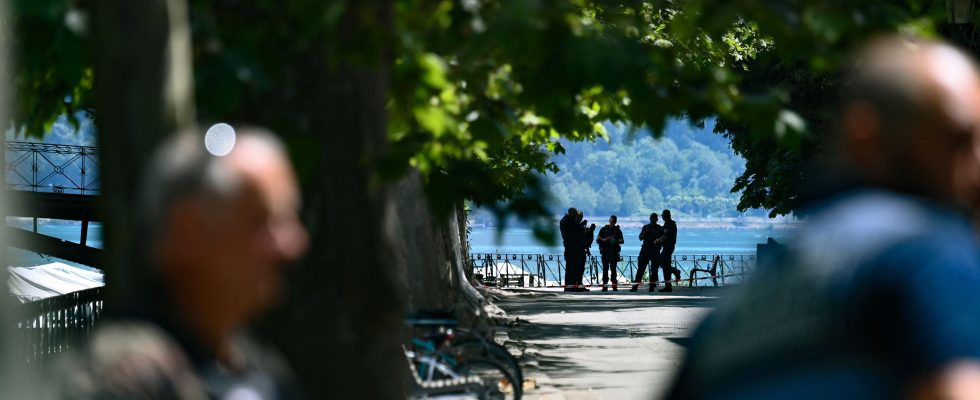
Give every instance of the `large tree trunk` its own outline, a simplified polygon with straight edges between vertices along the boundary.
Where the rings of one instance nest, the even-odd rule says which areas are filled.
[[[405,301],[410,311],[445,308],[456,303],[458,297],[453,289],[458,283],[453,282],[452,245],[448,240],[446,224],[437,224],[431,216],[422,188],[420,175],[413,170],[408,176],[392,187],[388,207],[387,233],[393,244],[393,252],[391,262],[392,270],[396,272],[398,288],[406,295]]]
[[[188,21],[185,0],[150,0],[144,1],[106,0],[95,2],[92,24],[94,31],[96,118],[102,155],[100,172],[103,180],[101,197],[105,226],[104,234],[108,258],[105,262],[107,299],[106,306],[110,311],[130,311],[130,307],[143,308],[151,299],[145,298],[147,261],[142,257],[140,238],[136,237],[139,180],[145,170],[145,163],[163,137],[176,130],[188,127],[194,120]]]
[[[433,309],[447,309],[464,319],[475,316],[477,311],[483,307],[485,299],[470,285],[466,250],[464,244],[466,240],[465,221],[460,225],[461,211],[457,208],[444,221],[431,214],[423,189],[420,176],[417,171],[411,171],[409,175],[392,188],[389,202],[387,230],[393,244],[393,256],[391,265],[396,272],[398,288],[406,294],[406,303],[410,311]]]
[[[310,398],[364,399],[403,399],[402,382],[408,370],[401,348],[402,339],[403,293],[396,289],[388,239],[384,235],[387,190],[379,181],[374,166],[387,143],[386,100],[391,61],[383,41],[369,41],[365,37],[386,37],[391,28],[390,4],[386,1],[348,2],[331,46],[335,51],[308,55],[310,70],[304,73],[310,78],[305,91],[308,109],[295,110],[311,120],[312,130],[320,135],[320,162],[315,179],[306,186],[306,219],[311,239],[310,251],[303,263],[293,270],[289,300],[284,309],[269,318],[263,329],[279,346],[291,363]]]

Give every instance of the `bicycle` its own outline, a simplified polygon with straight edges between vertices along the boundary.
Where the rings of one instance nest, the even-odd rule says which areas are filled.
[[[523,392],[523,374],[517,361],[507,350],[495,342],[475,333],[465,332],[459,337],[453,329],[460,323],[450,313],[436,311],[415,314],[406,319],[406,324],[416,331],[425,329],[425,333],[415,335],[412,340],[412,351],[406,349],[406,353],[413,365],[413,371],[423,385],[434,382],[456,382],[477,376],[483,383],[483,392],[478,394],[481,399],[521,399]]]

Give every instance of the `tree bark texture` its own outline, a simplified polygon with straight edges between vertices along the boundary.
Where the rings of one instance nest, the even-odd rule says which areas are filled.
[[[103,262],[106,273],[106,307],[110,312],[131,311],[146,306],[148,264],[142,256],[142,243],[135,233],[138,227],[137,202],[141,176],[144,172],[146,161],[166,134],[189,127],[193,120],[192,83],[187,14],[185,0],[151,0],[135,2],[126,0],[105,0],[94,3],[92,26],[93,30],[96,114],[101,154],[100,172],[102,176],[101,208],[106,219],[104,232],[108,260]]]
[[[383,43],[373,43],[357,48],[356,44],[366,42],[361,35],[367,29],[391,29],[390,4],[385,1],[347,2],[332,48],[347,49],[343,52],[320,49],[323,53],[307,55],[299,75],[310,77],[304,89],[305,108],[294,111],[308,121],[318,147],[318,166],[304,189],[305,217],[311,240],[309,252],[304,260],[291,271],[289,295],[285,306],[266,320],[261,331],[276,343],[292,365],[309,398],[348,398],[393,399],[404,398],[403,384],[408,369],[401,345],[404,338],[404,292],[395,285],[396,268],[390,256],[390,241],[385,235],[387,188],[377,179],[374,166],[387,144],[386,100],[391,61]]]
[[[458,239],[454,240],[453,236],[459,233],[453,229],[452,219],[448,218],[444,221],[437,221],[431,214],[423,190],[420,176],[417,171],[411,171],[409,175],[392,187],[388,210],[387,233],[393,244],[392,265],[397,273],[399,287],[406,295],[406,303],[410,311],[414,311],[449,308],[459,312],[464,300],[461,296],[459,280],[455,279],[460,266]]]

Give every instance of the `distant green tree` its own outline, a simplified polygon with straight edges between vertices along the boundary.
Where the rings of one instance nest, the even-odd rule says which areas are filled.
[[[554,182],[548,187],[551,195],[551,201],[552,209],[560,210],[564,208],[568,208],[572,202],[569,188],[568,188],[564,182]]]
[[[571,203],[568,207],[575,207],[580,210],[587,213],[591,213],[595,212],[598,202],[598,197],[596,192],[588,183],[583,181],[584,182],[577,182],[570,186],[570,197]]]
[[[660,190],[655,187],[650,186],[646,188],[643,192],[643,201],[646,207],[647,207],[653,212],[660,212],[666,205],[664,196]]]
[[[601,187],[597,193],[598,199],[596,211],[605,214],[614,214],[619,212],[622,205],[622,196],[614,183],[607,181]]]
[[[639,190],[636,186],[629,186],[626,191],[623,197],[622,211],[625,216],[634,216],[649,212],[643,202],[642,196]]]

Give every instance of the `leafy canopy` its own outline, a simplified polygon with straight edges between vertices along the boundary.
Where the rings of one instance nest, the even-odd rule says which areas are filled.
[[[387,124],[391,136],[387,157],[376,161],[384,178],[396,179],[410,167],[419,169],[432,208],[443,214],[465,199],[500,215],[516,215],[530,221],[542,237],[551,233],[545,201],[549,193],[539,174],[558,172],[553,158],[566,150],[560,140],[588,141],[607,136],[603,123],[614,122],[660,134],[669,118],[682,116],[694,121],[717,118],[717,128],[748,161],[745,173],[734,181],[733,191],[742,191],[740,209],[763,207],[775,214],[789,213],[803,175],[802,166],[818,146],[824,130],[827,96],[835,81],[831,73],[854,42],[880,30],[930,32],[942,13],[942,2],[870,2],[799,0],[779,2],[649,1],[405,0],[377,1],[378,15],[360,15],[357,51],[336,46],[332,36],[350,2],[299,0],[285,2],[262,0],[247,2],[191,0],[191,12],[198,111],[204,120],[251,120],[291,134],[291,146],[302,174],[311,174],[315,164],[304,141],[315,140],[316,128],[304,121],[304,83],[339,60],[354,63],[377,47],[376,60],[391,60]],[[15,123],[30,134],[44,133],[56,117],[87,106],[93,85],[84,11],[68,0],[17,0],[14,21],[19,66],[16,79],[19,96]],[[638,191],[645,202],[663,201],[662,189],[639,187],[628,192],[628,202],[636,204]],[[592,203],[585,189],[567,196]]]

